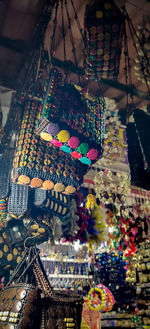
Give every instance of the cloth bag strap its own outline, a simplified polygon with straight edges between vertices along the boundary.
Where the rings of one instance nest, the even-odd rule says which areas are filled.
[[[9,281],[5,287],[11,286],[9,285],[15,280],[16,283],[19,283],[21,280],[26,274],[29,269],[35,261],[35,260],[39,255],[39,251],[36,247],[33,251],[33,247],[29,248],[25,248],[24,254],[21,261],[17,266],[14,271],[12,276],[11,277]],[[18,276],[19,274],[19,278]]]

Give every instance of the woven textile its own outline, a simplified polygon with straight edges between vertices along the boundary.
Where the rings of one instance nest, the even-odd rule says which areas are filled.
[[[45,200],[41,206],[40,207],[45,210],[46,210],[52,214],[61,218],[65,216],[66,216],[70,209],[70,203],[72,199],[73,198],[69,195],[66,195],[62,193],[58,192],[56,192],[53,190],[48,192],[47,191],[47,196]]]
[[[34,205],[37,206],[41,206],[46,200],[46,190],[40,189],[35,189],[34,194]]]
[[[59,291],[61,292],[53,292],[53,296],[46,298],[43,299],[40,309],[44,307],[45,313],[45,327],[43,328],[49,329],[53,328],[54,329],[65,329],[69,328],[80,329],[81,322],[81,318],[83,303],[83,298],[79,295],[77,295],[72,292],[64,292]]]
[[[39,113],[40,102],[30,100],[25,102],[25,109],[19,138],[13,162],[14,174],[17,178],[17,183],[25,185],[29,185],[33,188],[42,188],[46,190],[50,190],[54,188],[55,191],[60,192],[64,192],[67,194],[71,194],[75,192],[77,188],[81,185],[83,177],[87,170],[87,166],[86,166],[58,148],[57,148],[52,144],[43,140],[35,134],[35,127],[37,123],[37,117]]]
[[[57,148],[64,152],[69,154],[73,158],[86,165],[90,165],[96,161],[102,154],[102,148],[104,132],[105,103],[103,98],[93,98],[78,86],[64,82],[64,77],[54,68],[50,73],[50,78],[47,84],[46,91],[40,113],[40,119],[39,119],[36,131],[44,140],[48,141]]]
[[[8,157],[6,158],[2,158],[0,161],[0,199],[6,198],[8,196],[9,190],[10,173],[12,161],[12,159]]]
[[[121,52],[122,42],[124,27],[124,18],[120,10],[116,6],[112,0],[101,0],[103,1],[96,0],[87,1],[89,2],[86,7],[84,24],[85,40],[86,41],[85,54],[84,68],[88,79],[97,79],[97,75],[100,78],[117,78],[119,72],[119,68]]]
[[[11,182],[10,190],[10,194],[8,200],[8,213],[15,217],[23,215],[27,210],[28,206],[28,193],[29,187],[27,186],[25,186]]]

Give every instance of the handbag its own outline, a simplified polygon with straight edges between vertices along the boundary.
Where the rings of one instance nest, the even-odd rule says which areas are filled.
[[[28,185],[34,188],[41,188],[47,190],[53,189],[57,192],[64,192],[67,194],[74,194],[81,184],[83,179],[83,175],[87,172],[87,166],[86,166],[80,162],[77,162],[75,158],[70,157],[70,155],[57,148],[50,143],[43,140],[35,134],[35,129],[39,112],[40,101],[29,100],[24,103],[25,109],[22,124],[13,162],[13,174],[12,181],[15,178],[17,184]]]
[[[39,257],[33,265],[33,270],[37,281],[40,288],[43,292],[43,296],[40,300],[39,305],[39,321],[41,324],[40,329],[67,329],[71,328],[76,329],[80,329],[83,303],[83,299],[80,295],[72,293],[66,292],[56,292],[52,291],[43,266]]]
[[[4,277],[8,276],[10,270],[14,270],[16,266],[20,263],[24,252],[24,244],[27,239],[28,243],[28,246],[33,245],[38,245],[46,241],[52,237],[52,233],[51,229],[50,224],[45,221],[45,214],[42,213],[39,219],[35,215],[34,217],[35,219],[26,215],[26,217],[19,219],[12,219],[8,221],[6,227],[0,227],[0,277]],[[29,224],[24,225],[23,219],[29,222]],[[38,213],[39,215],[39,210]]]
[[[80,329],[81,316],[83,300],[81,296],[62,292],[63,293],[54,293],[51,288],[42,263],[39,256],[39,252],[36,247],[25,248],[25,249],[23,258],[14,271],[11,279],[0,294],[0,329],[49,329],[53,324],[53,328],[69,328]]]
[[[36,130],[37,134],[41,136],[42,139],[47,141],[65,153],[79,162],[85,165],[85,167],[90,165],[96,161],[101,157],[103,151],[102,146],[103,145],[104,131],[105,102],[103,98],[93,98],[84,90],[79,86],[74,85],[70,83],[66,83],[64,76],[55,69],[51,69],[49,80],[47,83],[42,105],[40,109],[39,118]]]
[[[39,295],[39,290],[35,285],[31,283],[33,280],[33,276],[31,270],[31,266],[34,262],[39,252],[37,250],[33,254],[32,249],[26,249],[23,258],[14,271],[10,281],[5,287],[0,294],[0,329],[22,329],[37,328],[37,319],[36,321],[37,316],[36,311],[37,313],[37,306]]]
[[[85,48],[85,56],[84,65],[85,73],[88,78],[92,80],[99,78],[117,78],[119,71],[120,60],[122,44],[124,28],[124,17],[119,9],[115,4],[113,0],[101,0],[103,1],[95,0],[89,0],[86,6],[84,22]]]

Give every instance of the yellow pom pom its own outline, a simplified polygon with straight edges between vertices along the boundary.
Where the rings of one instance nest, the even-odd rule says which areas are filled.
[[[90,194],[88,194],[87,197],[86,208],[89,209],[93,209],[96,204],[96,197],[94,195]]]
[[[59,141],[63,143],[65,143],[69,140],[70,136],[70,133],[66,130],[61,130],[58,134],[57,136]]]

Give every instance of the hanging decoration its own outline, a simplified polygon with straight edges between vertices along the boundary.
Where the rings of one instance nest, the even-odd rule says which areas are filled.
[[[127,165],[128,162],[127,149],[126,133],[125,126],[121,125],[121,122],[119,118],[118,111],[115,101],[111,99],[107,98],[105,98],[106,105],[105,126],[104,142],[103,151],[104,149],[102,158],[98,161],[98,165],[101,166],[110,167],[115,165],[115,163],[119,164],[120,165]]]
[[[145,160],[145,169],[148,171],[146,172],[150,172],[150,146],[148,141],[150,136],[150,130],[149,132],[150,122],[150,115],[141,110],[137,109],[134,112],[134,118],[136,127],[140,141],[141,146],[143,155],[143,159]]]
[[[104,136],[105,103],[103,99],[90,97],[83,89],[75,85],[64,82],[64,77],[55,69],[53,69],[50,74],[49,82],[47,82],[47,88],[42,107],[36,131],[40,135],[42,139],[51,143],[64,152],[70,154],[73,158],[78,159],[82,164],[89,165],[95,162],[102,154],[102,147]]]
[[[89,307],[92,311],[100,311],[104,312],[111,311],[115,302],[114,298],[110,290],[102,284],[101,283],[96,286],[96,287],[91,289],[88,294],[87,302]]]
[[[30,185],[31,188],[42,188],[46,190],[49,189],[49,190],[53,189],[57,192],[64,192],[67,194],[71,194],[75,193],[77,189],[80,185],[82,181],[84,175],[88,168],[83,164],[75,159],[65,152],[64,152],[49,142],[44,141],[40,139],[40,137],[35,134],[35,126],[37,122],[37,115],[38,117],[40,103],[38,101],[30,100],[25,102],[25,110],[20,132],[20,134],[13,162],[13,167],[14,169],[13,174],[16,175],[16,182],[20,184],[26,185]]]
[[[127,131],[128,149],[128,157],[130,169],[131,179],[131,184],[145,189],[149,189],[150,185],[150,174],[149,170],[150,166],[149,151],[149,145],[148,141],[149,137],[149,128],[150,116],[143,111],[138,109],[137,108],[134,112],[134,122],[129,122],[127,126],[126,133]]]
[[[96,204],[93,209],[90,209],[90,213],[91,219],[93,222],[93,228],[90,230],[88,230],[90,235],[88,240],[90,249],[93,250],[94,245],[98,245],[105,241],[108,241],[108,228],[104,218],[103,213],[101,206],[100,206]]]
[[[97,198],[100,198],[101,202],[108,203],[114,203],[120,205],[124,202],[130,191],[130,183],[128,179],[128,174],[119,172],[113,172],[107,169],[103,171],[98,172],[98,170],[94,179],[95,186],[95,190]]]
[[[93,1],[88,1],[85,12],[84,26],[85,38],[85,56],[84,67],[86,75],[88,79],[107,78],[117,78],[119,71],[120,60],[124,27],[124,18],[120,10],[118,9],[113,1],[106,1],[104,0],[100,2],[97,0]]]
[[[149,39],[150,31],[150,20],[148,16],[144,16],[142,21],[141,24],[138,25],[137,30],[138,28],[137,35],[138,39],[136,44],[137,48],[138,54],[135,60],[134,73],[137,77],[138,80],[145,84],[145,78],[146,80],[148,85],[150,85],[150,80],[149,82],[150,76],[150,72],[149,68],[150,60],[150,37]]]
[[[95,253],[95,262],[94,269],[95,267],[94,276],[94,280],[97,285],[99,281],[104,287],[108,287],[111,291],[113,300],[115,299],[115,303],[112,311],[124,312],[125,311],[131,313],[135,307],[135,299],[136,295],[135,286],[130,286],[126,281],[126,271],[125,267],[127,263],[123,258],[123,254],[117,250],[116,252],[111,252],[107,250],[100,253]],[[111,319],[111,313],[110,316]]]

